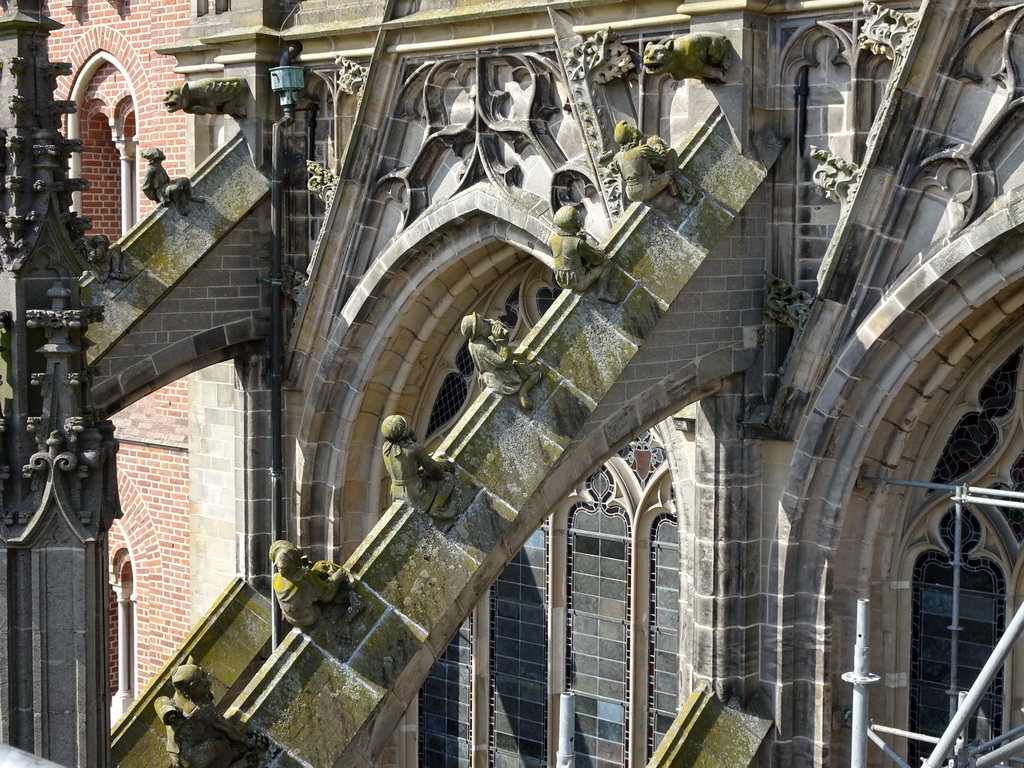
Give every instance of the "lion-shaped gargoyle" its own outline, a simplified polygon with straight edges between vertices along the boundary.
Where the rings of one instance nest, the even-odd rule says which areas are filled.
[[[248,88],[246,81],[240,78],[221,78],[217,79],[207,79],[168,88],[162,102],[170,113],[179,110],[192,114],[225,114],[237,117],[245,117]]]
[[[648,44],[644,51],[643,64],[646,72],[653,75],[667,74],[675,80],[690,79],[698,79],[708,83],[721,83],[725,81],[725,74],[731,64],[731,48],[728,38],[718,33],[710,32],[696,32],[671,40],[667,44],[653,43]]]

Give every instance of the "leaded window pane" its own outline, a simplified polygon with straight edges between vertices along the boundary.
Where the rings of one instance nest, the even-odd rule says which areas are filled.
[[[419,707],[420,765],[435,768],[469,768],[471,753],[470,730],[471,716],[471,620],[467,619],[447,649],[431,670],[420,692]]]
[[[614,497],[614,477],[603,467],[588,480],[587,489],[594,502],[578,502],[569,512],[567,593],[569,621],[567,636],[567,677],[569,689],[576,694],[576,765],[580,768],[617,768],[626,764],[627,742],[625,702],[627,698],[629,595],[630,548],[627,516],[623,507],[606,503]]]
[[[547,764],[547,655],[546,534],[542,529],[534,533],[498,579],[491,591],[491,688],[490,692],[491,716],[490,761],[495,768],[540,768]]]
[[[652,525],[650,563],[650,604],[647,756],[649,760],[673,721],[678,703],[679,677],[679,563],[678,524],[672,516],[662,513]]]
[[[950,695],[952,648],[953,569],[949,552],[928,551],[922,554],[915,563],[913,589],[913,616],[909,726],[912,731],[932,735],[940,735],[950,720]],[[957,645],[957,690],[966,691],[974,683],[1003,630],[1005,622],[1005,585],[1001,569],[990,559],[965,557],[961,570],[960,595],[960,630]],[[977,715],[972,720],[968,730],[970,738],[986,739],[1002,731],[1003,674],[1001,670],[985,695]],[[965,510],[962,534],[964,551],[968,552],[980,542],[980,526],[976,518]],[[954,512],[946,512],[940,527],[944,543],[952,551]],[[925,751],[917,742],[910,742],[910,764],[917,764]]]

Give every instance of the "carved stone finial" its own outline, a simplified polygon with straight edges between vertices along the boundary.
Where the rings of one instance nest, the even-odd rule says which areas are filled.
[[[861,167],[838,156],[825,149],[811,146],[811,155],[814,159],[818,160],[820,164],[813,173],[812,179],[828,198],[845,205],[851,199],[859,184],[862,173]]]
[[[869,0],[864,1],[865,22],[858,37],[858,46],[875,54],[883,55],[890,60],[905,54],[911,42],[919,20],[917,15],[905,13],[887,8]]]
[[[347,604],[347,609],[344,618],[346,623],[363,609],[364,601],[353,591],[351,575],[339,565],[325,561],[310,562],[298,546],[286,540],[277,540],[270,547],[269,556],[276,570],[273,580],[274,592],[284,618],[295,627],[303,630],[311,628],[320,621],[324,606],[330,604]]]
[[[607,258],[603,251],[592,246],[587,241],[586,232],[582,229],[578,211],[572,205],[565,205],[556,212],[554,219],[557,230],[552,236],[549,243],[554,260],[555,281],[561,288],[581,293],[596,285],[597,299],[611,303],[617,302],[620,297],[614,295],[608,283],[612,272],[608,267]]]
[[[255,731],[246,732],[218,712],[215,705],[208,674],[189,657],[172,674],[173,697],[162,696],[157,699],[154,705],[161,721],[166,727],[166,748],[173,768],[224,768],[258,764],[260,755],[270,746],[267,738]]]
[[[446,507],[455,483],[454,470],[449,461],[435,459],[416,441],[415,436],[405,417],[398,415],[391,415],[384,419],[381,430],[385,440],[382,450],[385,466],[391,479],[391,493],[393,500],[405,502],[418,511],[427,513],[438,519],[450,519]]]
[[[237,117],[246,117],[246,104],[249,92],[247,82],[239,77],[202,80],[171,87],[166,91],[163,102],[169,112],[180,110],[190,114],[225,114]]]
[[[187,176],[172,181],[162,165],[166,157],[162,150],[154,147],[146,150],[141,154],[149,163],[143,182],[142,191],[148,199],[173,208],[183,215],[187,215],[193,202],[206,202],[203,198],[194,195],[190,180]]]
[[[715,32],[696,32],[672,40],[665,44],[653,43],[648,44],[644,51],[643,62],[645,71],[652,75],[667,74],[674,80],[697,79],[707,83],[722,83],[731,64],[731,45],[725,36]]]
[[[519,395],[520,403],[525,410],[533,409],[528,396],[530,392],[540,379],[541,371],[537,364],[514,352],[509,345],[508,329],[501,321],[488,319],[474,313],[463,318],[460,327],[462,333],[468,340],[470,354],[485,388],[502,395]]]
[[[575,81],[587,78],[602,84],[624,76],[635,68],[631,53],[626,45],[621,42],[621,35],[608,28],[572,47],[566,60],[567,73],[570,79]]]
[[[766,300],[765,311],[774,320],[798,330],[802,329],[807,322],[814,299],[812,295],[807,292],[793,286],[782,279],[769,274],[765,272],[764,281],[769,293]]]

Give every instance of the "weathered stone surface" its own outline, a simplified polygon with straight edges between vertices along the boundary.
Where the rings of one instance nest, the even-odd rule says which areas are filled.
[[[209,675],[215,701],[221,701],[264,649],[270,638],[270,602],[238,577],[224,591],[217,602],[200,621],[177,653],[169,659],[158,674],[113,729],[111,751],[113,764],[126,768],[146,768],[166,762],[165,729],[154,708],[155,699],[169,692],[171,675],[181,662],[191,656]]]
[[[194,202],[186,216],[171,207],[160,206],[118,241],[124,257],[125,269],[131,277],[126,281],[88,282],[83,288],[83,294],[88,300],[106,306],[106,322],[89,335],[95,345],[88,351],[91,362],[97,360],[151,307],[195,266],[201,258],[255,207],[269,193],[269,181],[252,163],[247,146],[240,134],[219,150],[195,172],[192,188],[205,202]]]
[[[771,721],[725,706],[706,683],[701,683],[686,701],[662,742],[648,764],[648,768],[718,768],[722,766],[741,768],[749,765],[771,725]]]
[[[604,397],[677,293],[682,288],[743,203],[742,194],[752,192],[764,176],[763,168],[735,154],[710,129],[695,132],[694,144],[681,153],[692,163],[692,180],[704,198],[678,222],[646,207],[632,207],[607,239],[606,252],[630,277],[623,276],[629,294],[620,304],[604,303],[589,295],[562,294],[524,342],[527,355],[544,367],[544,375],[530,395],[531,409],[525,411],[516,398],[485,391],[440,447],[456,466],[463,493],[453,495],[447,512],[457,514],[453,522],[436,520],[401,503],[393,505],[345,565],[366,605],[342,631],[318,625],[309,636],[294,631],[264,666],[234,706],[238,714],[263,729],[285,752],[277,765],[372,765],[376,759],[371,734],[388,730],[382,720],[402,708],[382,705],[389,690],[407,696],[428,666],[423,661],[424,652],[441,653],[455,610],[469,612],[475,599],[531,532],[516,524],[516,514],[577,436],[578,426]],[[710,198],[721,191],[725,202]]]

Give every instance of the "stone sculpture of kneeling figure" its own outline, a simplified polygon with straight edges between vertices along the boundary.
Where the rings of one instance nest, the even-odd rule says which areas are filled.
[[[507,328],[500,321],[487,319],[475,313],[463,318],[460,328],[462,333],[469,341],[469,352],[483,383],[484,387],[503,395],[519,395],[520,403],[525,410],[531,409],[529,394],[540,378],[541,372],[537,364],[518,355],[510,348]]]
[[[391,415],[384,419],[381,430],[385,440],[382,449],[385,466],[391,478],[391,493],[393,500],[405,502],[418,511],[429,513],[433,518],[448,519],[445,509],[455,483],[454,471],[448,462],[443,462],[434,458],[418,443],[405,417],[398,415]]]
[[[143,151],[143,156],[149,163],[143,182],[142,191],[147,198],[162,205],[173,206],[181,215],[187,215],[192,202],[204,202],[203,198],[194,195],[189,177],[183,177],[172,181],[161,163],[167,158],[161,149],[154,147]]]
[[[363,606],[363,601],[352,589],[348,572],[336,564],[325,561],[310,562],[296,545],[286,540],[277,540],[271,546],[269,554],[276,570],[273,580],[273,589],[283,616],[293,627],[305,630],[319,623],[324,605],[348,602],[347,618],[354,616]]]
[[[581,229],[578,211],[572,205],[564,205],[555,213],[554,222],[558,230],[550,239],[550,246],[554,260],[555,280],[560,287],[580,294],[596,284],[596,295],[599,300],[614,303],[620,299],[610,290],[609,279],[612,273],[605,254],[588,243],[585,231]]]

